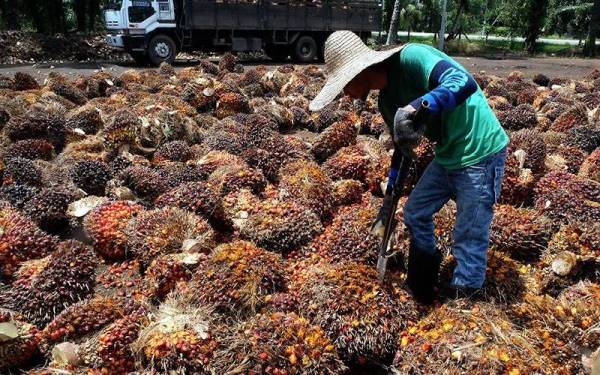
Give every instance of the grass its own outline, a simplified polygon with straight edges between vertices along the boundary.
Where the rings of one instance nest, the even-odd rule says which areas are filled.
[[[498,40],[467,40],[463,38],[462,40],[453,40],[446,43],[446,52],[452,55],[467,56],[523,56],[528,55],[524,48],[524,42],[520,41]],[[537,49],[535,56],[553,56],[570,57],[581,56],[583,47],[567,45],[551,44],[538,42],[536,45]],[[410,42],[427,44],[437,47],[437,42],[435,42],[432,36],[425,37],[421,36],[410,36]],[[406,36],[401,36],[397,39],[399,43],[405,43],[409,41]]]

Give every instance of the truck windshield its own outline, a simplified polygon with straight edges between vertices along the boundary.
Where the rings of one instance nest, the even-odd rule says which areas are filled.
[[[108,10],[120,10],[122,5],[122,0],[108,0],[105,6],[105,9]]]
[[[151,16],[155,13],[155,11],[150,0],[132,0],[131,5],[128,10],[129,16],[129,21],[132,22],[138,23],[142,22]]]

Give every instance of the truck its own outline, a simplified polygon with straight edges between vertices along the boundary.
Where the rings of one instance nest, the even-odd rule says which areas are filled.
[[[329,34],[337,30],[352,30],[366,40],[373,31],[380,30],[382,0],[109,0],[104,9],[104,14],[107,31],[106,41],[109,46],[126,51],[137,63],[158,65],[164,62],[172,63],[178,53],[188,51],[223,52],[263,52],[270,58],[280,61],[291,57],[295,62],[306,63],[323,58],[325,41]]]

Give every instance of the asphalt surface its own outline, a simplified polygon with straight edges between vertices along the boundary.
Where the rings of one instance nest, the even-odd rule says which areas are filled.
[[[594,69],[600,69],[600,59],[558,58],[493,58],[471,57],[455,57],[455,59],[472,72],[478,72],[485,71],[490,74],[499,75],[504,75],[516,70],[523,72],[526,76],[531,77],[535,74],[542,73],[550,77],[560,77],[576,79],[582,78]],[[132,69],[149,69],[145,67],[139,67],[132,63],[114,63],[110,62],[92,63],[74,63],[44,63],[24,65],[0,66],[0,74],[12,76],[15,72],[20,71],[31,74],[42,83],[50,72],[54,71],[65,75],[70,78],[74,78],[80,75],[89,75],[101,70],[106,70],[114,75],[118,75],[125,71]],[[245,66],[266,65],[269,69],[274,69],[283,63],[273,63],[269,59],[255,60],[239,61]],[[173,65],[177,70],[192,66],[198,62],[191,60],[177,60]]]

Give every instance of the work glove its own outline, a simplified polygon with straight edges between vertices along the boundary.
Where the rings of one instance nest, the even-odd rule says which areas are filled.
[[[371,227],[371,233],[379,237],[383,237],[385,229],[386,224],[389,217],[395,213],[391,213],[393,204],[391,192],[389,188],[383,199],[383,202],[375,221],[374,222]]]
[[[393,140],[396,148],[403,150],[411,150],[417,146],[421,141],[425,128],[425,124],[421,121],[415,121],[415,111],[410,112],[400,107],[396,112],[393,125]]]

